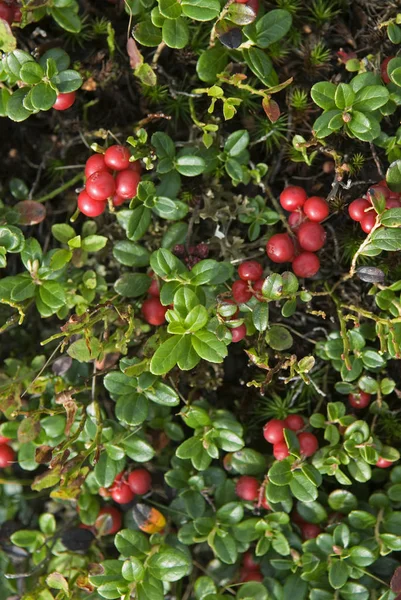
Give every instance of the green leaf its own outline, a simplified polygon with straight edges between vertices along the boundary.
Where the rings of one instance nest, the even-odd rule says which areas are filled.
[[[197,75],[201,81],[208,83],[213,83],[217,80],[217,75],[223,72],[228,62],[228,56],[226,51],[221,44],[218,44],[214,47],[206,50],[201,54],[196,66]]]
[[[39,287],[39,295],[44,304],[50,307],[54,312],[64,306],[66,302],[66,298],[65,294],[64,289],[60,283],[53,281],[44,281]]]
[[[173,20],[167,19],[164,21],[162,29],[162,34],[164,42],[171,48],[180,49],[184,48],[188,44],[189,38],[189,29],[186,20],[180,17]]]
[[[94,359],[98,358],[101,350],[101,346],[99,342],[96,337],[91,337],[88,341],[85,339],[80,339],[72,342],[67,351],[68,355],[72,358],[80,362],[89,362]]]
[[[378,228],[372,235],[372,241],[375,247],[385,250],[393,252],[397,251],[401,249],[401,229],[392,229]]]
[[[69,8],[53,8],[48,9],[50,13],[60,27],[69,32],[74,33],[79,33],[81,30],[82,24],[81,20],[79,16],[76,12]]]
[[[352,119],[347,125],[348,128],[354,136],[363,141],[372,141],[380,135],[380,126],[377,120],[372,116],[359,111],[354,110],[352,113]]]
[[[374,111],[383,106],[389,101],[389,92],[385,86],[381,85],[371,85],[363,88],[358,91],[355,97],[355,100],[353,104],[353,110],[356,110],[364,112]]]
[[[347,566],[344,562],[339,559],[333,558],[331,563],[329,564],[328,573],[330,585],[335,589],[339,589],[343,587],[347,580],[349,575]]]
[[[48,60],[54,61],[56,67],[59,72],[64,71],[70,66],[70,59],[69,55],[65,51],[60,48],[52,48],[44,53],[39,59],[39,63],[43,70],[46,70]]]
[[[171,19],[176,20],[181,15],[182,10],[178,0],[159,0],[159,10],[161,15],[167,19]]]
[[[162,546],[157,553],[153,554],[147,562],[147,566],[151,575],[157,579],[170,582],[178,581],[188,574],[191,565],[189,561],[188,556],[178,549]]]
[[[57,94],[55,90],[48,84],[42,82],[38,84],[33,87],[30,93],[30,99],[33,106],[36,110],[41,110],[46,111],[50,109],[54,104],[57,98]]]
[[[243,50],[243,55],[247,65],[251,70],[258,78],[264,85],[269,86],[271,82],[270,81],[270,76],[273,70],[273,65],[271,60],[267,54],[262,50],[258,48],[252,47],[251,48]]]
[[[74,229],[70,225],[66,224],[54,224],[51,229],[53,237],[58,241],[65,244],[76,235]]]
[[[228,158],[225,164],[225,168],[227,173],[232,179],[236,184],[242,181],[243,175],[243,170],[240,162],[233,158]]]
[[[325,112],[314,122],[313,127],[313,131],[317,138],[324,138],[333,133],[333,130],[329,126],[333,118],[337,117],[340,113],[339,109],[332,109],[326,112]]]
[[[275,461],[270,469],[268,473],[269,481],[278,486],[284,486],[288,484],[292,481],[293,477],[293,473],[291,469],[291,462],[289,459],[285,459],[281,461]]]
[[[7,116],[13,121],[17,122],[21,122],[27,119],[32,113],[32,111],[25,109],[23,102],[29,92],[28,88],[21,88],[13,92],[7,103]]]
[[[163,375],[172,369],[176,364],[181,354],[183,343],[183,336],[174,335],[161,344],[153,356],[150,365],[151,372],[156,375]]]
[[[203,158],[199,156],[191,155],[187,154],[178,157],[175,162],[175,167],[178,172],[182,175],[188,177],[193,177],[201,174],[206,168],[206,164]]]
[[[163,406],[170,406],[168,407],[177,406],[180,402],[178,394],[172,388],[161,381],[156,381],[152,386],[145,390],[145,394],[151,401]]]
[[[360,584],[353,582],[347,582],[341,589],[341,596],[343,600],[368,600],[370,596],[369,590],[364,586]]]
[[[233,453],[231,457],[231,466],[234,471],[242,475],[259,475],[265,472],[266,468],[266,459],[261,453],[249,448],[243,448],[241,451]]]
[[[383,226],[391,228],[394,227],[401,227],[401,208],[392,208],[385,211],[382,215],[380,220]]]
[[[186,16],[197,21],[209,21],[215,19],[219,15],[220,11],[220,4],[218,0],[182,0],[181,5],[183,13]]]
[[[364,546],[353,546],[349,552],[349,557],[352,563],[358,567],[365,567],[371,565],[376,559],[374,552],[368,548]]]
[[[114,288],[117,293],[122,296],[130,298],[134,298],[139,297],[145,294],[149,288],[151,283],[151,279],[148,275],[141,273],[125,273],[114,283]]]
[[[162,33],[161,29],[154,26],[150,19],[138,23],[133,30],[133,35],[136,41],[145,46],[152,47],[158,46],[162,41]]]
[[[206,308],[201,305],[198,305],[191,310],[187,316],[184,323],[184,327],[189,331],[194,332],[199,330],[203,328],[207,323],[209,319],[209,316]]]
[[[353,103],[355,98],[355,94],[352,88],[349,84],[341,83],[337,87],[335,92],[335,96],[334,98],[336,107],[342,110],[350,109],[353,105]]]
[[[127,558],[131,556],[141,558],[151,551],[151,547],[146,535],[138,531],[135,531],[131,529],[123,529],[116,534],[114,541],[115,546],[123,558]]]
[[[44,72],[42,68],[38,63],[29,61],[23,64],[20,70],[20,76],[21,80],[30,85],[36,84],[40,82],[44,76]]]
[[[252,315],[252,319],[256,329],[260,332],[266,331],[269,323],[269,307],[267,303],[259,302],[253,310]]]
[[[128,222],[127,233],[128,238],[133,241],[137,241],[142,238],[147,231],[149,227],[151,220],[151,210],[143,205],[138,205],[132,212]]]
[[[280,9],[276,9],[268,12],[256,22],[256,34],[255,38],[256,44],[259,48],[265,48],[278,41],[286,35],[290,29],[292,24],[292,19],[291,15],[288,11]],[[244,30],[245,34],[248,35],[251,26],[247,26]]]
[[[82,243],[81,246],[84,251],[89,252],[96,252],[102,249],[106,246],[107,242],[107,237],[99,235],[90,235],[82,239]]]
[[[281,351],[288,350],[293,344],[293,339],[289,331],[285,327],[278,325],[273,325],[266,333],[266,341],[270,347],[277,351]]]
[[[106,452],[102,452],[98,461],[95,466],[94,471],[94,475],[95,479],[99,486],[104,487],[110,487],[113,483],[116,476],[120,471],[121,465],[117,462],[111,459]]]
[[[113,255],[121,264],[132,267],[144,267],[148,265],[150,260],[150,254],[148,250],[142,246],[133,242],[126,240],[122,240],[113,245]]]
[[[128,425],[133,426],[139,425],[145,421],[148,415],[149,409],[149,403],[147,398],[142,394],[136,394],[133,396],[124,396],[120,397],[116,404],[115,411],[116,416],[119,421]]]
[[[283,279],[280,274],[273,273],[266,278],[263,283],[262,290],[262,295],[269,300],[276,300],[280,298],[283,292]]]
[[[147,462],[151,460],[155,455],[155,451],[149,443],[138,436],[131,435],[124,440],[122,444],[124,448],[126,455],[133,460],[137,462]]]
[[[303,502],[310,502],[316,500],[318,495],[318,489],[302,471],[296,470],[293,473],[293,477],[289,483],[292,494],[299,500]]]
[[[228,354],[226,345],[217,338],[216,335],[209,331],[201,330],[194,333],[192,337],[192,344],[195,351],[201,358],[210,362],[217,363],[223,362],[223,360]]]
[[[187,271],[185,265],[169,250],[165,248],[161,248],[151,254],[150,265],[154,272],[160,277],[169,281],[173,281],[178,277],[176,276]]]
[[[14,287],[11,292],[11,299],[15,302],[22,302],[34,296],[36,291],[36,286],[30,277],[22,281]]]
[[[223,535],[217,532],[213,539],[213,543],[208,542],[214,550],[216,555],[223,563],[228,564],[234,564],[238,556],[238,552],[236,542],[232,535],[228,534]]]
[[[228,155],[232,157],[240,155],[247,147],[249,143],[250,139],[249,134],[247,130],[237,130],[228,137],[225,143],[224,148]]]
[[[8,22],[4,19],[0,19],[0,50],[5,53],[11,52],[15,50],[17,45],[17,39],[13,36],[12,32],[11,27]]]
[[[218,274],[219,264],[214,260],[210,259],[206,259],[201,261],[194,266],[191,271],[191,283],[195,285],[203,285],[208,284],[215,283],[216,277],[217,272]]]
[[[392,162],[389,167],[386,173],[386,181],[388,186],[392,191],[397,192],[401,192],[401,158],[399,160]]]
[[[123,563],[122,572],[123,577],[128,581],[132,582],[133,581],[140,581],[144,579],[145,570],[143,564],[137,558],[131,557]]]

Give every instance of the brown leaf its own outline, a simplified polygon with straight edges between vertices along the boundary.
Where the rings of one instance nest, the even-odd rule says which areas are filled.
[[[280,115],[280,108],[276,101],[271,99],[264,98],[262,104],[264,110],[267,116],[272,123],[276,122],[279,119]]]
[[[68,436],[70,432],[72,426],[74,422],[78,407],[70,392],[62,392],[56,396],[56,404],[62,404],[66,412],[67,418],[66,426],[65,431],[66,436]]]
[[[33,441],[39,435],[40,431],[40,424],[39,420],[32,417],[28,417],[23,420],[19,425],[17,434],[19,443],[24,444]]]
[[[128,55],[130,59],[130,65],[132,69],[138,68],[144,61],[142,56],[138,48],[134,39],[130,37],[127,42],[127,46],[126,47]]]
[[[9,419],[15,418],[15,415],[13,418],[13,413],[19,410],[21,406],[21,400],[20,396],[19,391],[15,390],[14,392],[7,395],[0,395],[0,411],[3,412],[6,418]]]
[[[53,449],[49,446],[47,445],[43,445],[38,447],[35,449],[35,461],[39,464],[43,464],[48,463],[51,461],[52,457],[52,451]]]
[[[27,226],[36,225],[42,222],[46,217],[46,207],[42,204],[33,200],[25,200],[16,204],[14,207],[19,213],[19,224]]]
[[[401,591],[401,567],[398,567],[395,571],[393,575],[391,580],[390,585],[391,590],[395,593],[400,593]]]

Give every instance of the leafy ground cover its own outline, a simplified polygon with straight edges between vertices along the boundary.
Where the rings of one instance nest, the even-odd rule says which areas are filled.
[[[103,0],[1,0],[0,5],[0,336],[0,572],[0,597],[9,600],[225,600],[396,600],[401,598],[401,478],[400,451],[401,265],[401,55],[401,17],[395,3],[369,0]]]

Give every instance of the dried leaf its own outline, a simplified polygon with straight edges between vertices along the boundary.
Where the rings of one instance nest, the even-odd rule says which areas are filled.
[[[19,212],[19,225],[29,226],[36,225],[42,222],[46,217],[46,207],[42,204],[33,200],[25,200],[16,204],[14,208]]]
[[[130,59],[130,65],[132,69],[136,69],[141,66],[144,60],[138,48],[134,39],[130,37],[127,42],[127,46],[126,47],[128,55]]]
[[[280,108],[276,101],[271,99],[264,98],[262,104],[264,110],[267,116],[272,123],[276,122],[279,119],[280,115]]]

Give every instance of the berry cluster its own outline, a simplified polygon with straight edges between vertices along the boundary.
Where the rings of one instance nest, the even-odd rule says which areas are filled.
[[[318,449],[318,440],[314,434],[307,432],[301,432],[305,425],[303,418],[299,415],[291,414],[285,420],[273,419],[266,423],[263,430],[264,439],[273,445],[273,454],[276,460],[283,460],[290,455],[284,436],[284,429],[288,429],[296,432],[300,448],[301,455],[306,458],[312,456]]]
[[[15,460],[15,453],[12,447],[9,445],[10,439],[2,436],[0,436],[0,468],[5,468],[11,465]]]
[[[397,208],[401,207],[401,195],[389,189],[385,180],[382,180],[377,184],[369,188],[365,196],[355,200],[349,205],[348,210],[350,217],[355,221],[360,223],[361,228],[365,233],[369,234],[375,225],[377,214],[371,200],[383,198],[385,199],[385,206],[386,210],[393,208]]]
[[[323,247],[326,239],[326,233],[321,223],[329,214],[329,206],[325,199],[317,196],[308,197],[306,191],[300,186],[287,186],[280,195],[280,203],[283,208],[291,213],[288,219],[289,225],[296,235],[295,243],[290,235],[286,233],[276,234],[271,237],[266,246],[266,253],[272,261],[278,263],[292,262],[293,273],[299,277],[312,277],[317,273],[320,267],[320,262],[315,253]]]
[[[6,1],[2,0],[0,3],[0,18],[6,21],[10,25],[13,23],[19,23],[22,18],[22,14],[20,9],[16,0],[12,0]]]
[[[159,283],[157,277],[155,277],[153,271],[149,272],[149,276],[152,280],[151,284],[148,290],[148,298],[142,303],[142,313],[145,320],[148,323],[155,326],[161,326],[165,321],[165,315],[167,311],[167,307],[162,305],[159,298],[160,294]]]
[[[126,504],[132,501],[136,495],[145,495],[151,488],[152,482],[150,473],[145,469],[136,469],[128,473],[126,472],[122,472],[116,476],[111,487],[107,489],[102,489],[102,495],[105,497],[110,497],[118,504]]]
[[[194,266],[199,262],[207,258],[209,254],[209,246],[205,243],[200,243],[195,246],[189,246],[188,252],[183,244],[178,244],[174,247],[173,252],[176,256],[184,261],[189,269],[190,269]]]
[[[85,215],[93,218],[101,215],[105,211],[108,199],[111,199],[114,206],[119,206],[126,201],[135,197],[140,179],[141,167],[139,161],[130,162],[131,155],[129,149],[121,145],[113,145],[107,149],[105,153],[92,155],[86,162],[85,171],[86,180],[85,189],[78,195],[78,208]]]

